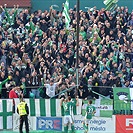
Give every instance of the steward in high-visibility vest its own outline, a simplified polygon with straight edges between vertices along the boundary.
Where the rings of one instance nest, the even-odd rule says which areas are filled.
[[[26,103],[24,102],[20,102],[18,106],[18,111],[20,116],[27,115],[26,108],[25,109]]]
[[[23,101],[22,97],[20,100],[20,102],[17,107],[17,112],[20,116],[20,122],[19,129],[19,133],[23,133],[22,129],[23,127],[23,123],[25,122],[26,133],[29,133],[29,126],[28,119],[29,109],[27,105],[28,104],[24,102],[26,101]]]

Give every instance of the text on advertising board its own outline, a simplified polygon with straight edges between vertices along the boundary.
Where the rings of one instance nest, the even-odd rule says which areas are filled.
[[[36,122],[36,126],[37,128],[35,129],[40,130],[51,130],[62,131],[62,118],[58,118],[56,117],[57,118],[51,117],[37,117]]]

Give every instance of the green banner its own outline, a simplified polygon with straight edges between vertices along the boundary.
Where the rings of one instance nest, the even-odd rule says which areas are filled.
[[[132,99],[133,101],[133,88],[113,88],[114,100],[114,109],[115,111],[128,110],[133,110]]]
[[[96,110],[95,116],[102,117],[112,117],[113,111],[113,100],[109,99],[95,99],[97,100],[93,100],[93,104],[91,105],[95,106]],[[82,111],[82,115],[84,116],[85,115],[85,111],[88,103],[88,100],[83,100]]]

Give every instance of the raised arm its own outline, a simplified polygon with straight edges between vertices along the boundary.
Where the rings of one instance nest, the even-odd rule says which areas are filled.
[[[8,78],[1,82],[1,85],[4,85],[7,81],[12,79],[12,76],[8,76]]]
[[[14,21],[16,17],[18,12],[19,5],[15,6],[14,4],[14,15],[13,13]]]
[[[5,13],[6,17],[7,15],[7,19],[9,22],[9,17],[10,17],[6,7],[7,7],[7,4],[4,4],[4,8],[2,8]]]
[[[57,85],[60,85],[62,82],[62,76],[61,74],[59,82],[57,82]]]
[[[60,105],[61,107],[63,104],[64,98],[61,98]]]
[[[0,5],[0,8],[3,10],[1,11],[5,11],[2,5]]]

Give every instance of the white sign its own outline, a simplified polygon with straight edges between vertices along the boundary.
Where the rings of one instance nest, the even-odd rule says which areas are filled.
[[[102,132],[107,133],[115,133],[115,116],[111,117],[113,118],[98,117],[94,117],[90,120],[89,127],[89,133],[104,133]],[[74,118],[74,122],[75,128],[76,130],[80,130],[80,133],[84,133],[83,125],[82,123],[84,119],[84,117],[79,115],[76,115]]]
[[[20,119],[19,115],[15,114],[13,116],[13,131],[18,131],[19,129],[19,125],[20,121],[19,117]],[[30,132],[32,130],[36,130],[36,117],[28,117],[29,127]],[[25,131],[25,123],[23,123],[23,131]]]
[[[133,118],[126,118],[126,130],[133,130]],[[129,126],[132,125],[132,127]]]

